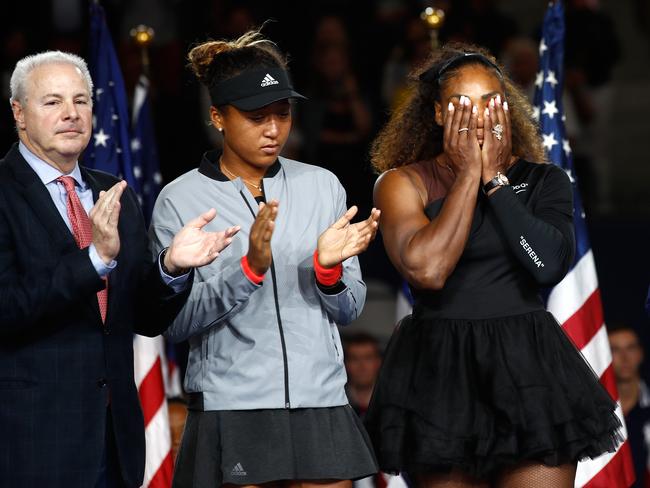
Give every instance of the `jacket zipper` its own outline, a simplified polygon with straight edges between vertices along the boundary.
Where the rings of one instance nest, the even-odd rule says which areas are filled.
[[[276,276],[274,262],[273,259],[270,266],[272,282],[277,321],[281,344],[283,358],[284,376],[285,408],[290,408],[289,381],[288,368],[288,363],[286,345],[280,311]],[[239,192],[254,218],[257,216],[242,191]],[[262,183],[262,189],[264,192],[263,181]]]

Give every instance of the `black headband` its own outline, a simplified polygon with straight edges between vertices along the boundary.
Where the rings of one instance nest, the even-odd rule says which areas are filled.
[[[463,52],[449,59],[440,66],[434,66],[418,76],[421,81],[433,81],[438,82],[443,74],[451,68],[459,64],[468,62],[474,60],[491,67],[497,71],[500,77],[503,76],[500,68],[496,64],[483,54],[475,52]]]
[[[290,98],[306,98],[294,90],[286,70],[274,67],[246,71],[234,77],[214,85],[209,90],[213,106],[218,106],[229,104],[245,111],[256,110],[279,100]]]

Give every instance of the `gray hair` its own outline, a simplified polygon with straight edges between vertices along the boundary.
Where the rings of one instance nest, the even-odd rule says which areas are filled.
[[[63,63],[70,64],[79,69],[86,82],[89,92],[92,97],[93,87],[93,83],[86,63],[83,58],[74,54],[60,51],[46,51],[33,55],[26,56],[17,62],[10,80],[10,104],[15,101],[24,102],[25,98],[25,85],[27,78],[31,71],[40,66],[47,64],[52,64]]]

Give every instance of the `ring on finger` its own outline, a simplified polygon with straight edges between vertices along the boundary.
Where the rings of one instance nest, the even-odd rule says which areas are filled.
[[[458,133],[463,133],[461,132],[469,131],[469,127],[466,127],[458,129]]]
[[[497,140],[501,141],[503,137],[503,134],[504,128],[502,124],[496,124],[491,130],[491,131],[497,139]]]

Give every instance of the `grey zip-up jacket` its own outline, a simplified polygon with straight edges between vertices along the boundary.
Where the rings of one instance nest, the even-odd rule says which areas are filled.
[[[346,212],[346,194],[337,178],[328,170],[280,157],[263,178],[264,198],[279,200],[279,208],[272,240],[273,265],[267,272],[261,286],[251,282],[242,271],[241,259],[248,251],[249,232],[259,205],[241,179],[231,181],[218,169],[219,151],[205,153],[199,168],[186,173],[165,187],[156,201],[150,230],[154,254],[161,251],[185,223],[212,207],[217,209],[217,217],[205,227],[212,232],[240,224],[241,229],[232,242],[212,264],[195,270],[194,284],[186,304],[165,334],[173,342],[189,339],[190,351],[185,381],[186,392],[203,392],[203,409],[208,410],[230,410],[340,406],[348,403],[344,390],[346,380],[341,342],[336,325],[347,325],[361,313],[366,293],[357,258],[347,259],[343,264],[342,285],[333,291],[322,289],[316,283],[313,267],[313,257],[319,235]]]

